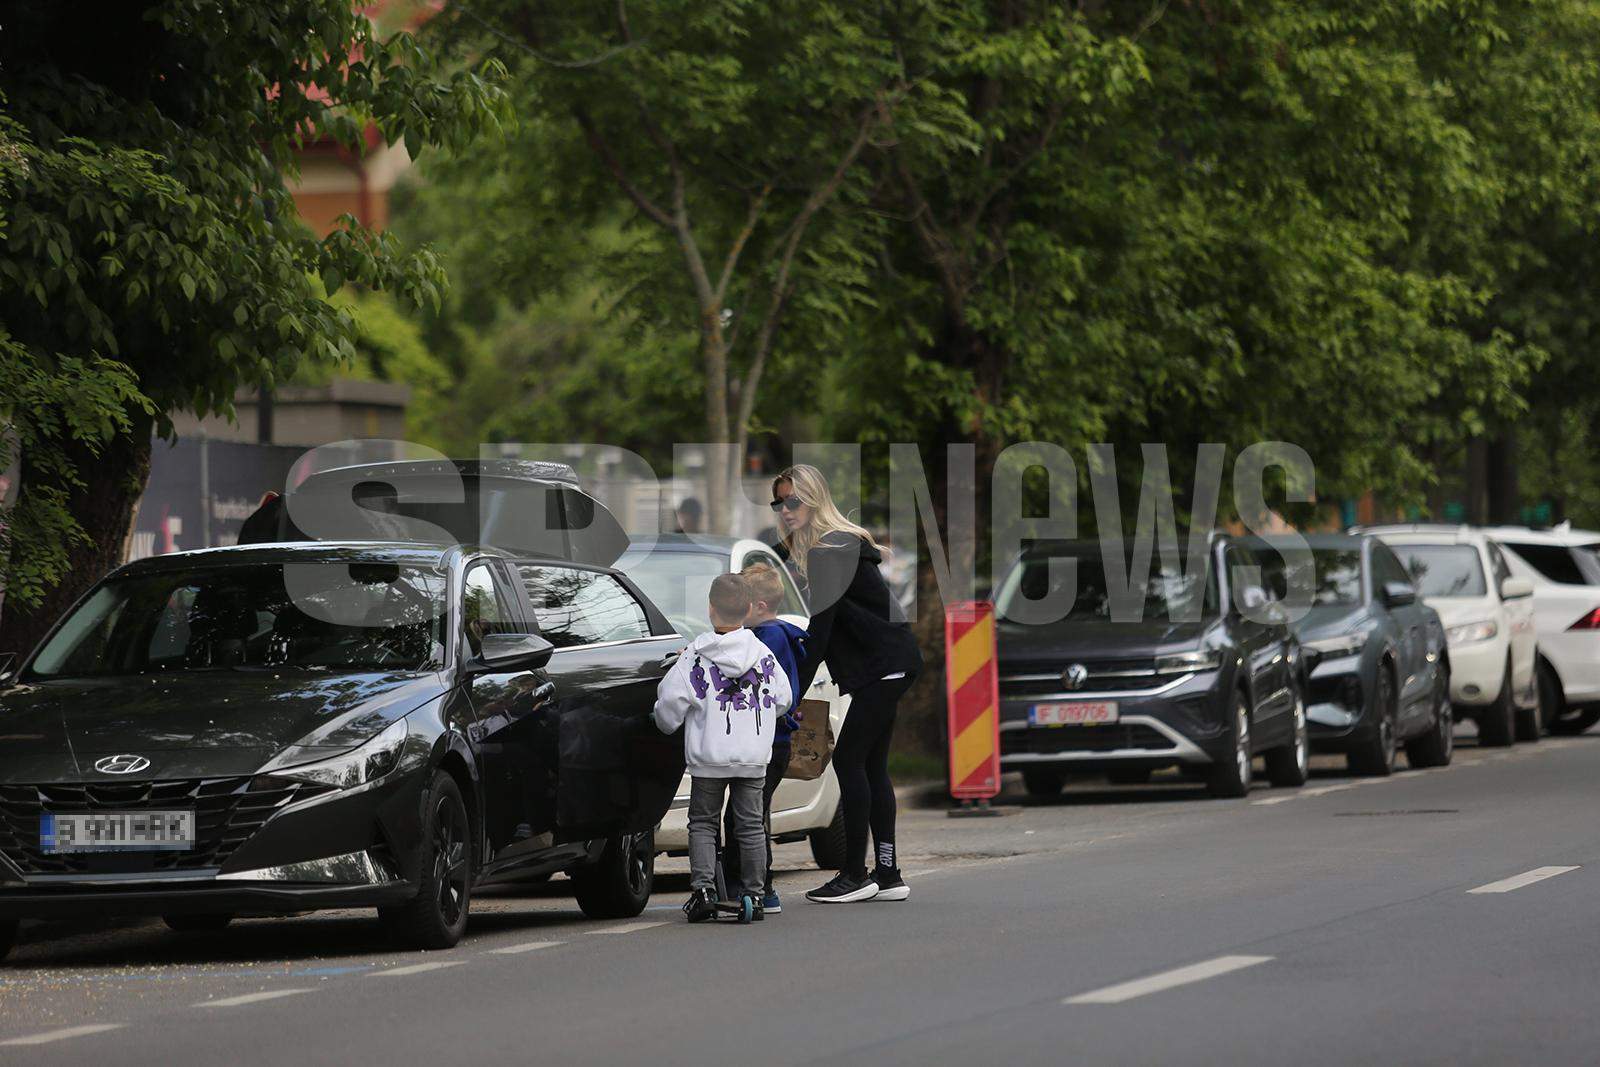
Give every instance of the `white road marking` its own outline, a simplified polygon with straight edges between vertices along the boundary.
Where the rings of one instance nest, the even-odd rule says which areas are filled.
[[[593,934],[625,934],[668,925],[664,922],[638,922],[616,926],[612,926],[595,929],[587,932]]]
[[[1226,974],[1270,961],[1274,957],[1239,955],[1228,955],[1064,999],[1062,1004],[1113,1004]]]
[[[1300,796],[1320,796],[1356,788],[1359,783],[1348,783],[1300,790]]]
[[[491,954],[515,954],[563,945],[564,941],[534,941],[488,950]]]
[[[462,960],[436,961],[403,966],[373,972],[367,977],[404,976],[433,971],[446,968],[464,965],[468,961]]]
[[[314,992],[312,988],[297,988],[265,991],[216,1000],[200,1002],[194,1007],[211,1008],[232,1007],[239,1006],[296,995]]]
[[[1506,893],[1556,876],[1580,869],[1580,866],[1545,866],[1508,878],[1486,884],[1467,891],[1471,894]]]
[[[54,1030],[12,1039],[0,1040],[0,1046],[25,1046],[40,1045],[62,1040],[104,1032],[121,1028],[122,1024],[92,1024]]]
[[[1254,801],[1250,802],[1256,806],[1267,806],[1279,804],[1295,799],[1298,793],[1292,793]]]

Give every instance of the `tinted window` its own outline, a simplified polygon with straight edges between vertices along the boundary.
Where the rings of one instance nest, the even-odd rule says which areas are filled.
[[[513,633],[518,629],[511,611],[495,582],[492,568],[488,564],[475,564],[468,572],[464,584],[462,619],[463,632],[470,653],[475,655],[480,651],[482,636],[486,634]]]
[[[1391,583],[1414,584],[1405,567],[1387,546],[1378,545],[1373,547],[1373,559],[1376,583],[1380,589]]]
[[[1312,605],[1357,604],[1361,599],[1361,563],[1359,549],[1315,549],[1309,555],[1309,564],[1300,563],[1292,568],[1278,552],[1270,550],[1257,552],[1265,586],[1272,596],[1283,599],[1291,588],[1299,590],[1312,588]],[[1293,553],[1297,560],[1305,557],[1305,553]]]
[[[630,562],[625,572],[682,636],[691,637],[712,630],[707,610],[710,581],[727,570],[725,556],[699,552],[653,551]]]
[[[541,634],[557,648],[639,638],[651,635],[644,609],[617,579],[607,573],[555,566],[522,565],[518,566]]]
[[[1421,596],[1453,597],[1486,595],[1487,587],[1480,556],[1476,548],[1470,545],[1393,545],[1394,550]]]
[[[442,663],[445,608],[443,573],[375,562],[292,564],[255,564],[149,574],[114,579],[101,585],[66,621],[40,652],[30,671],[41,678],[230,669],[364,669],[419,670]]]
[[[1505,547],[1513,552],[1547,580],[1563,584],[1582,585],[1593,584],[1580,564],[1579,550],[1559,545],[1546,545],[1506,542]]]
[[[742,568],[757,563],[763,563],[773,568],[781,577],[784,588],[784,600],[782,605],[775,608],[775,613],[802,616],[807,616],[808,612],[788,569],[777,557],[767,553],[754,551],[744,557]]]
[[[1203,574],[1181,575],[1164,567],[1157,555],[1151,562],[1150,576],[1142,589],[1132,589],[1131,607],[1143,620],[1158,621],[1192,620],[1219,611],[1215,583],[1210,580],[1209,565]],[[1048,556],[1027,556],[1009,572],[996,599],[997,611],[1002,617],[1026,618],[1028,613],[1021,600],[1040,601],[1049,596],[1067,596],[1066,591],[1053,588]],[[1112,620],[1112,598],[1102,560],[1098,553],[1075,555],[1077,561],[1075,595],[1067,620]],[[1130,605],[1121,605],[1118,616],[1126,619]],[[1130,570],[1126,560],[1120,562],[1124,576]],[[1063,574],[1059,580],[1071,582],[1071,576]]]

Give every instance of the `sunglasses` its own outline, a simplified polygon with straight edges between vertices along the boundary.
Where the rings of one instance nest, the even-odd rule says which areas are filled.
[[[774,499],[770,504],[771,509],[775,512],[784,510],[793,512],[803,506],[803,501],[796,495],[790,495],[781,499]]]

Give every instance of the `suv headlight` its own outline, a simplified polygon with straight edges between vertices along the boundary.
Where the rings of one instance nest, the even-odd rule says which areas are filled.
[[[1166,674],[1219,669],[1221,663],[1221,652],[1215,649],[1156,656],[1155,669],[1158,674]]]
[[[1317,652],[1326,660],[1359,652],[1365,647],[1369,636],[1365,632],[1302,642],[1303,649]]]
[[[1446,631],[1447,642],[1451,645],[1461,645],[1481,642],[1493,639],[1498,633],[1498,626],[1494,621],[1488,620],[1449,627]]]
[[[349,789],[377,780],[393,770],[397,764],[408,733],[406,719],[402,717],[384,729],[380,734],[351,751],[327,760],[273,772],[275,776],[328,785],[338,789]]]

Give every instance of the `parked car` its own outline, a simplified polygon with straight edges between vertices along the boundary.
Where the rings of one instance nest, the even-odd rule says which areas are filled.
[[[1476,720],[1481,745],[1497,746],[1538,739],[1541,729],[1536,664],[1538,655],[1532,603],[1533,582],[1513,575],[1502,551],[1483,531],[1463,526],[1393,525],[1352,530],[1375,535],[1395,550],[1426,604],[1436,610],[1445,626],[1451,666],[1451,701],[1457,716]]]
[[[707,613],[707,592],[714,577],[757,561],[769,563],[784,579],[787,600],[779,617],[804,628],[809,622],[809,608],[786,567],[766,544],[755,540],[666,533],[640,542],[616,563],[662,611],[670,623],[687,640],[712,628]],[[771,822],[775,841],[809,840],[814,861],[823,869],[838,869],[845,860],[844,830],[837,779],[831,771],[812,781],[785,779],[774,793]],[[690,783],[685,775],[666,816],[654,835],[657,850],[675,854],[687,851],[687,811]],[[821,665],[806,698],[827,701],[835,736],[841,731],[850,700],[833,683],[826,664]]]
[[[1304,574],[1291,569],[1299,560],[1281,551],[1292,542],[1280,537],[1247,539],[1261,561],[1268,591],[1281,598],[1291,590],[1311,590],[1310,609],[1293,624],[1307,663],[1306,705],[1313,751],[1345,753],[1352,772],[1385,776],[1393,772],[1398,747],[1403,744],[1412,767],[1446,766],[1452,759],[1454,719],[1450,702],[1450,665],[1444,629],[1437,611],[1421,603],[1407,572],[1392,550],[1375,537],[1339,534],[1307,534],[1311,565]]]
[[[124,565],[99,582],[61,619],[19,671],[0,682],[7,741],[0,751],[0,947],[9,948],[19,918],[59,915],[156,914],[177,930],[220,929],[233,917],[372,905],[397,939],[413,946],[444,949],[461,938],[476,886],[569,871],[580,907],[594,917],[636,916],[649,900],[653,875],[652,828],[666,810],[682,770],[682,746],[646,728],[657,682],[681,638],[616,571],[548,561],[537,563],[542,600],[532,601],[507,558],[473,548],[363,543],[227,547],[154,557]],[[600,587],[609,606],[602,630],[559,624],[563,614],[588,617]]]
[[[1301,786],[1308,774],[1308,736],[1296,639],[1283,621],[1254,621],[1245,614],[1282,615],[1259,585],[1244,583],[1238,569],[1259,564],[1251,550],[1229,536],[1212,535],[1203,573],[1177,573],[1155,559],[1142,595],[1142,621],[1122,623],[1111,618],[1112,597],[1098,541],[1043,541],[1034,543],[1007,571],[996,598],[1002,768],[1021,771],[1030,795],[1054,796],[1070,771],[1107,773],[1116,784],[1145,781],[1154,770],[1176,766],[1204,779],[1212,796],[1238,797],[1250,791],[1253,757],[1263,754],[1269,779],[1279,786]],[[1043,600],[1055,582],[1075,581],[1075,599],[1063,620],[1029,624],[1025,601]],[[1051,561],[1072,561],[1076,566],[1052,568]],[[1127,559],[1114,561],[1128,574]]]
[[[1600,720],[1600,532],[1575,530],[1564,524],[1553,528],[1537,530],[1521,527],[1493,527],[1484,531],[1503,551],[1512,575],[1532,581],[1534,619],[1538,648],[1537,677],[1545,726],[1555,734],[1580,734]]]

